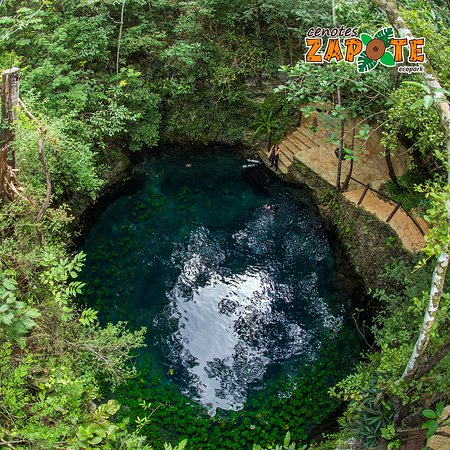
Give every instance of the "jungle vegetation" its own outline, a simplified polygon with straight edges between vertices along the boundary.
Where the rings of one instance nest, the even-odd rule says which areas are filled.
[[[413,161],[410,171],[383,187],[395,198],[430,222],[430,231],[424,251],[406,260],[386,261],[383,289],[371,293],[378,305],[369,332],[373,340],[356,369],[327,394],[346,405],[338,434],[307,444],[307,436],[292,427],[284,439],[289,418],[281,419],[278,433],[269,434],[260,429],[242,437],[241,444],[221,442],[220,435],[209,435],[206,423],[199,423],[198,428],[204,427],[205,448],[276,448],[296,448],[307,445],[311,448],[397,448],[403,439],[425,428],[429,437],[438,431],[443,407],[450,403],[448,288],[446,281],[450,237],[449,140],[448,102],[450,86],[450,4],[443,0],[403,0],[394,12],[395,2],[360,0],[336,0],[335,23],[373,35],[382,27],[399,25],[399,14],[412,34],[426,37],[427,75],[400,75],[395,69],[382,67],[362,75],[351,64],[308,65],[303,63],[305,32],[311,27],[333,27],[332,9],[319,0],[154,0],[0,0],[0,70],[20,67],[20,100],[13,125],[2,123],[1,145],[3,153],[7,142],[14,190],[2,181],[0,205],[0,448],[18,449],[93,448],[114,449],[191,448],[185,424],[176,426],[168,444],[162,444],[151,423],[153,411],[165,400],[140,397],[139,379],[132,363],[136,350],[144,344],[145,330],[129,330],[124,322],[100,327],[95,310],[82,308],[77,300],[85,286],[77,280],[85,255],[72,252],[80,215],[117,179],[117,172],[133,164],[137,154],[146,154],[159,145],[180,144],[240,143],[263,139],[270,133],[278,140],[299,121],[299,114],[310,114],[311,104],[332,103],[332,114],[341,119],[358,116],[383,129],[386,153],[396,153],[398,140],[407,147]],[[314,407],[307,411],[299,389],[299,414],[314,418]],[[126,405],[129,388],[138,392],[134,403]],[[46,171],[39,153],[45,151]],[[356,131],[362,136],[371,130],[363,128]],[[357,159],[352,148],[347,157]]]

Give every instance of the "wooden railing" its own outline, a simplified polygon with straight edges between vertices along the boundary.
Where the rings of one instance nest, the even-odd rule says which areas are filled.
[[[351,180],[363,186],[364,186],[364,190],[359,199],[356,205],[361,205],[368,191],[370,190],[374,192],[378,195],[387,200],[395,204],[395,206],[390,214],[386,220],[387,223],[389,223],[400,208],[403,210],[411,220],[423,236],[426,234],[414,216],[408,211],[398,202],[394,200],[385,194],[371,187],[369,183],[365,184],[358,180],[353,177],[350,177]]]

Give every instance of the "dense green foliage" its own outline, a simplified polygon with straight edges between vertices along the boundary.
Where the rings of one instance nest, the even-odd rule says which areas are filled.
[[[63,117],[59,127],[70,137],[76,136],[77,145],[85,145],[84,153],[93,146],[104,148],[113,140],[123,139],[131,150],[154,146],[160,139],[208,142],[220,140],[230,142],[239,140],[257,112],[259,92],[270,91],[271,79],[281,63],[299,57],[301,49],[300,32],[316,21],[329,24],[329,13],[309,14],[314,8],[314,0],[307,2],[271,0],[260,2],[218,2],[214,0],[183,2],[159,1],[149,6],[146,1],[134,0],[125,3],[123,27],[119,51],[118,44],[122,1],[95,2],[4,2],[1,7],[3,31],[1,38],[3,65],[26,65],[23,75],[23,89],[28,99],[32,94],[39,110],[53,117]]]
[[[379,306],[372,328],[374,344],[358,368],[327,395],[329,385],[338,381],[331,370],[338,356],[336,348],[329,349],[329,368],[311,367],[310,385],[285,385],[290,399],[252,397],[244,416],[211,419],[165,384],[161,386],[157,370],[138,378],[131,363],[135,350],[144,344],[144,330],[129,331],[124,323],[100,327],[94,310],[81,311],[76,298],[85,286],[76,280],[85,256],[68,254],[74,231],[73,213],[82,210],[128,161],[131,153],[169,142],[239,142],[271,134],[277,141],[297,122],[298,112],[311,113],[311,104],[336,103],[335,90],[339,86],[343,94],[342,106],[331,109],[335,118],[362,116],[383,126],[385,147],[394,153],[400,140],[407,148],[415,163],[410,172],[386,188],[409,208],[419,208],[432,226],[425,255],[432,259],[450,239],[445,216],[448,187],[442,187],[446,164],[443,160],[444,140],[436,111],[419,101],[424,95],[419,85],[405,85],[387,68],[359,77],[351,65],[308,66],[295,61],[303,59],[303,38],[309,26],[331,26],[331,15],[319,0],[193,1],[98,0],[26,1],[0,1],[0,68],[22,67],[21,97],[47,130],[45,152],[53,183],[52,203],[41,222],[35,216],[47,193],[36,147],[41,134],[22,112],[18,113],[14,146],[23,194],[12,202],[0,201],[0,448],[109,448],[144,449],[187,438],[191,448],[249,448],[255,441],[271,448],[290,431],[283,448],[294,448],[289,439],[304,441],[311,428],[323,419],[342,398],[349,406],[341,422],[343,433],[316,447],[335,449],[353,437],[366,449],[381,441],[396,446],[403,426],[422,426],[436,432],[440,402],[449,403],[449,355],[436,359],[448,340],[448,288],[442,299],[421,375],[406,383],[399,380],[421,325],[431,273],[426,262],[417,267],[399,260],[386,268],[385,289],[373,293]],[[445,1],[404,1],[402,12],[415,34],[426,37],[428,59],[444,88],[450,89],[450,15]],[[342,0],[336,3],[338,22],[371,33],[386,24],[386,18],[371,2]],[[311,386],[323,393],[323,403],[309,404],[307,393]],[[227,430],[227,442],[221,440]]]
[[[396,262],[388,266],[384,276],[386,288],[375,293],[375,297],[379,299],[383,308],[376,318],[373,330],[376,345],[381,351],[367,353],[367,362],[363,363],[357,371],[333,389],[333,395],[338,395],[351,402],[342,422],[346,430],[353,436],[361,438],[367,447],[371,448],[388,429],[392,424],[398,407],[397,400],[412,410],[420,410],[425,405],[434,403],[438,397],[448,401],[449,371],[450,362],[448,355],[437,366],[432,368],[421,377],[407,384],[398,381],[408,359],[411,347],[415,340],[422,318],[430,274],[428,269],[413,270],[410,264]],[[429,354],[434,354],[440,349],[447,338],[446,333],[448,329],[448,297],[440,309],[439,320],[435,330],[433,344]],[[381,402],[379,396],[382,391],[386,398]]]
[[[319,446],[325,449],[344,445],[351,436],[364,448],[374,448],[381,441],[395,449],[404,435],[401,429],[419,425],[425,421],[420,411],[428,405],[434,405],[440,400],[448,404],[449,379],[448,342],[448,288],[445,287],[435,322],[430,333],[430,342],[420,368],[413,378],[403,381],[402,376],[421,327],[429,297],[431,269],[423,260],[416,266],[397,261],[388,267],[385,276],[386,289],[373,293],[381,307],[372,329],[374,344],[366,359],[352,375],[338,384],[330,393],[348,402],[348,409],[341,421],[343,434]],[[403,203],[406,208],[421,212],[431,227],[425,250],[426,257],[432,261],[439,256],[449,241],[447,216],[448,190],[445,179],[448,168],[446,160],[446,142],[437,111],[432,108],[435,94],[424,84],[419,76],[407,78],[380,68],[373,79],[368,74],[361,79],[358,74],[344,76],[353,69],[345,64],[311,67],[300,63],[293,67],[285,67],[289,82],[279,88],[287,93],[287,98],[308,114],[311,108],[305,102],[314,102],[319,105],[329,102],[334,104],[334,114],[346,113],[347,117],[354,111],[372,120],[372,126],[382,127],[384,134],[382,143],[391,155],[399,151],[399,142],[405,146],[412,160],[409,172],[384,186],[391,196]],[[407,2],[404,17],[416,35],[426,37],[430,61],[443,87],[448,88],[448,47],[443,43],[448,33],[448,10],[442,5],[429,2]],[[360,30],[372,32],[384,25],[386,20],[369,2],[358,2],[357,4],[339,3],[337,11],[347,25],[359,26]],[[342,107],[337,111],[335,91],[339,86],[343,96]]]
[[[290,118],[292,111],[279,95],[272,95],[260,105],[261,94],[269,93],[280,64],[294,61],[302,47],[299,37],[303,28],[318,20],[329,21],[329,15],[320,12],[303,19],[316,1],[218,2],[214,0],[183,2],[161,1],[150,4],[144,1],[43,2],[31,0],[0,2],[0,68],[19,66],[21,70],[21,97],[46,130],[45,153],[52,180],[52,202],[42,221],[35,221],[38,205],[43,203],[46,192],[37,151],[40,130],[19,111],[15,125],[15,152],[24,198],[10,203],[2,202],[0,211],[1,231],[1,362],[2,384],[0,399],[1,444],[7,442],[17,448],[147,448],[143,438],[126,431],[125,424],[131,413],[137,431],[148,428],[146,414],[153,416],[152,408],[123,399],[126,407],[103,399],[98,385],[107,386],[108,395],[136,373],[128,362],[134,349],[143,345],[143,331],[128,332],[124,323],[102,327],[98,326],[96,310],[78,310],[76,298],[84,287],[76,278],[84,257],[66,254],[74,232],[72,211],[82,209],[89,198],[95,199],[105,182],[128,163],[122,147],[131,152],[153,147],[160,142],[238,142],[250,135],[252,126],[263,110],[275,118],[274,126],[280,137],[295,120]],[[161,436],[151,432],[152,441],[161,443]],[[110,422],[118,410],[122,419]],[[179,427],[173,432],[183,438]]]

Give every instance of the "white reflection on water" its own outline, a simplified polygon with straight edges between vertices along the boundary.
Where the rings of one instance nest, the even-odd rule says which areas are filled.
[[[287,360],[293,356],[302,354],[307,359],[313,357],[320,345],[320,341],[314,338],[314,326],[306,331],[298,318],[290,318],[275,302],[291,302],[293,296],[292,287],[277,283],[269,271],[259,267],[248,267],[243,274],[232,274],[223,267],[225,255],[218,242],[202,227],[193,232],[188,246],[174,251],[172,262],[178,265],[181,272],[175,285],[168,293],[171,319],[178,322],[177,331],[169,337],[170,358],[175,366],[182,366],[189,374],[189,392],[214,415],[217,408],[241,410],[246,400],[248,386],[253,382],[262,379],[269,363]],[[314,300],[310,305],[322,328],[336,329],[342,319],[331,315],[325,302],[319,296],[317,290],[317,277],[313,272],[310,277],[302,281],[305,290],[310,290]]]

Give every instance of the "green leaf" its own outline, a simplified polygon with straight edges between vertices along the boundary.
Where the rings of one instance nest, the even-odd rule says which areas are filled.
[[[430,88],[426,85],[425,84],[412,81],[404,81],[400,84],[405,85],[417,87],[421,89],[427,93],[427,94],[431,94]]]
[[[395,63],[393,54],[388,51],[384,52],[386,53],[380,58],[381,65],[382,64],[387,67],[394,67],[396,63]]]
[[[17,284],[17,283],[15,280],[11,279],[4,279],[3,281],[3,285],[7,290],[12,291],[16,290]]]
[[[441,400],[436,406],[436,413],[437,417],[440,417],[442,415],[444,408],[444,404]]]
[[[118,428],[119,427],[113,424],[112,424],[108,426],[107,431],[107,435],[110,435],[114,433]]]
[[[102,437],[98,436],[95,437],[88,442],[93,445],[99,444],[102,440]]]
[[[433,97],[430,95],[426,95],[423,99],[424,105],[426,109],[428,109],[432,106],[433,102]]]
[[[96,429],[96,433],[99,437],[103,438],[106,438],[107,434],[107,430],[104,428],[98,428]]]
[[[415,101],[409,108],[409,109],[414,110],[412,109],[417,109],[419,107],[423,106],[424,102],[424,99],[419,99]]]
[[[438,416],[437,417],[436,412],[430,409],[426,409],[421,413],[427,418],[432,419],[436,419]]]
[[[32,310],[27,311],[26,316],[33,319],[41,316],[41,314],[38,310],[34,309],[30,309]]]
[[[21,319],[21,323],[22,323],[26,330],[28,330],[35,326],[36,323],[31,318],[25,317]]]
[[[10,312],[11,313],[3,314],[0,318],[0,319],[3,323],[7,325],[11,325],[12,321],[14,317],[14,314]]]
[[[372,40],[372,36],[368,35],[370,34],[362,33],[360,36],[360,38],[364,45],[367,46],[368,43]]]
[[[431,438],[436,432],[438,428],[438,423],[437,421],[433,421],[428,423],[427,424],[427,430],[428,428],[426,435],[427,439]]]
[[[372,70],[377,66],[378,62],[379,61],[374,61],[367,57],[367,56],[364,50],[357,58],[357,68],[359,73],[366,73]]]
[[[443,88],[438,88],[434,90],[434,93],[442,93],[448,96],[450,96],[450,92],[447,90]]]
[[[120,404],[115,400],[108,400],[108,402],[99,406],[95,412],[98,416],[102,416],[106,418],[115,414],[120,408]]]
[[[387,27],[376,31],[378,32],[374,35],[374,39],[378,39],[382,40],[384,44],[388,47],[390,46],[390,39],[394,38],[394,31],[392,27]]]
[[[288,431],[285,436],[284,441],[284,446],[288,446],[290,442],[290,432]]]

